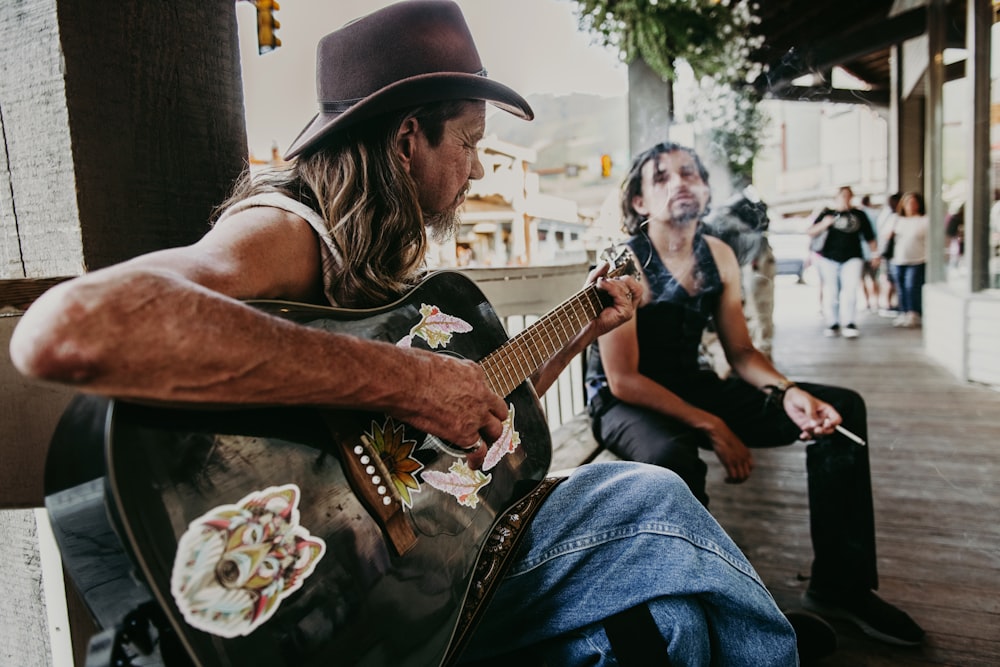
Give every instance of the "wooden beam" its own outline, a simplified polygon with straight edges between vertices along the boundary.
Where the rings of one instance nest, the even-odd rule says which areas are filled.
[[[826,102],[857,104],[866,104],[871,106],[888,108],[890,100],[889,92],[884,90],[854,90],[834,88],[827,86],[787,86],[768,93],[768,98],[793,101]]]
[[[154,250],[191,243],[206,233],[213,210],[223,200],[246,165],[247,150],[235,8],[232,0],[87,4],[68,0],[27,3],[0,3],[0,53],[6,65],[0,75],[0,125],[4,139],[0,154],[0,278],[38,278],[79,274]]]
[[[926,8],[919,7],[886,20],[835,36],[814,45],[802,44],[790,50],[771,62],[766,72],[756,79],[754,85],[761,94],[772,93],[789,86],[793,80],[805,74],[826,69],[873,52],[881,50],[921,34],[926,30]]]
[[[43,293],[53,286],[72,277],[61,277],[30,279],[22,279],[0,280],[0,313],[25,310]]]

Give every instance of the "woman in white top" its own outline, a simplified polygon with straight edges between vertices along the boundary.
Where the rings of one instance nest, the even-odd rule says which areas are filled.
[[[918,192],[907,192],[901,197],[897,210],[897,215],[892,232],[895,242],[892,262],[899,294],[899,304],[900,316],[893,322],[894,326],[907,327],[915,327],[920,326],[922,312],[922,288],[925,281],[925,272],[927,257],[927,239],[929,224],[923,198]]]
[[[896,211],[902,195],[900,191],[887,196],[886,204],[881,211],[876,222],[876,233],[879,255],[882,259],[880,267],[880,309],[879,314],[886,317],[894,317],[899,315],[898,304],[898,292],[891,258],[884,255],[885,250],[893,229],[897,215]]]

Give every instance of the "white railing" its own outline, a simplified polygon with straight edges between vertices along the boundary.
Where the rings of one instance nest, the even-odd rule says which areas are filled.
[[[542,316],[582,289],[589,270],[588,263],[570,265],[518,267],[495,269],[463,269],[462,272],[478,284],[503,321],[509,335],[513,335],[534,323]],[[550,428],[554,430],[584,410],[583,375],[584,370],[582,361],[578,359],[568,366],[541,400]]]

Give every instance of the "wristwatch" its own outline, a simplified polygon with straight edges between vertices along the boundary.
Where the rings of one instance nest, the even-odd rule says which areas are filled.
[[[771,387],[779,392],[784,393],[787,389],[798,386],[795,382],[786,378],[784,378],[775,385],[768,385],[768,387]]]
[[[796,383],[784,377],[776,384],[765,385],[762,389],[767,395],[767,402],[772,402],[782,407],[785,394],[788,389],[798,386]]]

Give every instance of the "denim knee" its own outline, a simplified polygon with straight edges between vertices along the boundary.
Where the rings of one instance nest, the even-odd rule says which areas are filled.
[[[707,665],[711,663],[712,649],[710,640],[711,632],[702,606],[695,598],[681,597],[663,597],[650,601],[647,605],[660,638],[656,641],[665,642],[671,665]],[[615,653],[605,623],[595,623],[578,630],[547,641],[536,647],[533,653],[544,659],[545,664],[556,665],[582,665],[591,666],[618,665],[622,662]]]

